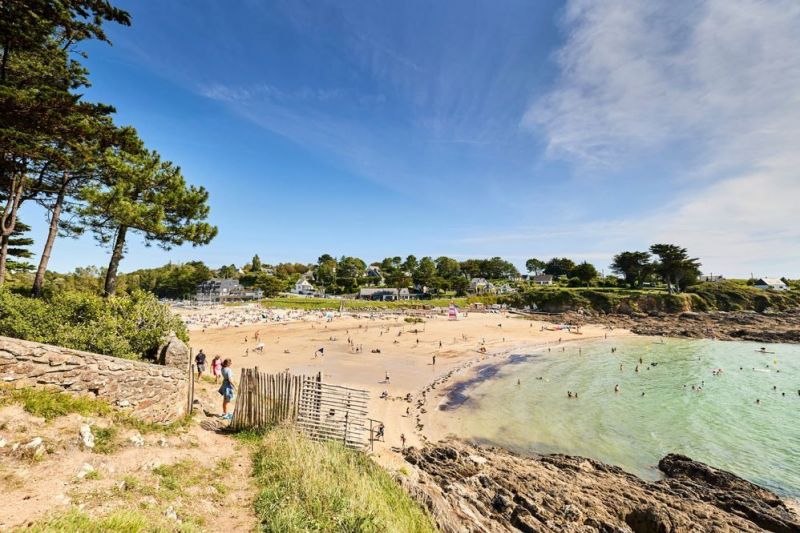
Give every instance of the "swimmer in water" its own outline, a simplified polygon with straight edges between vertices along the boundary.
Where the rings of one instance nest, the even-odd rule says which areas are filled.
[[[620,390],[619,384],[615,384],[615,388],[614,389],[615,393],[618,393]]]
[[[640,370],[640,368],[638,364],[637,364],[635,368],[635,372],[637,372],[637,374]]]

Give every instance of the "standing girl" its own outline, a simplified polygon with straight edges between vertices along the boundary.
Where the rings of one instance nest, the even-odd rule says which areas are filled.
[[[234,395],[235,384],[233,383],[232,362],[229,358],[222,361],[222,368],[221,373],[223,380],[221,387],[218,391],[223,397],[223,403],[222,407],[223,411],[221,418],[229,421],[232,417],[232,413],[228,413],[228,406]]]
[[[218,383],[221,376],[222,362],[221,356],[217,355],[212,359],[211,366],[211,370],[214,377],[215,383]]]

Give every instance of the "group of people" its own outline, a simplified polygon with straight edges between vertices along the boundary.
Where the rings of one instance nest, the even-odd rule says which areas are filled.
[[[225,420],[230,420],[233,414],[228,412],[230,402],[234,399],[235,384],[233,379],[232,362],[230,358],[223,359],[218,355],[211,360],[211,372],[214,377],[215,384],[222,380],[222,384],[218,390],[219,394],[222,395],[222,415],[219,416]],[[197,373],[196,380],[199,381],[205,371],[207,357],[201,348],[195,358],[196,371]]]

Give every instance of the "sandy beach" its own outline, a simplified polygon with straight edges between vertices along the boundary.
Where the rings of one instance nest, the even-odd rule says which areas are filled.
[[[447,383],[465,378],[473,367],[482,362],[507,356],[517,348],[554,347],[578,341],[631,334],[627,330],[615,329],[611,331],[601,326],[581,326],[580,332],[546,329],[554,324],[529,320],[505,313],[471,312],[454,321],[441,314],[416,315],[424,322],[408,323],[405,315],[374,313],[351,314],[294,313],[289,317],[289,313],[279,313],[280,321],[190,330],[190,344],[196,354],[201,348],[210,358],[216,355],[232,358],[236,376],[242,367],[255,367],[268,372],[288,371],[299,374],[314,374],[321,372],[326,382],[366,389],[370,394],[369,416],[383,422],[386,428],[386,442],[375,442],[375,454],[390,462],[393,450],[401,447],[401,434],[405,434],[407,446],[420,444],[423,439],[437,440],[443,436],[436,416],[447,416],[436,409]],[[324,356],[315,356],[315,351],[324,347]],[[235,318],[227,318],[225,322],[236,323]],[[263,351],[255,350],[263,342]],[[235,307],[226,313],[236,314]],[[380,398],[385,391],[389,398]]]

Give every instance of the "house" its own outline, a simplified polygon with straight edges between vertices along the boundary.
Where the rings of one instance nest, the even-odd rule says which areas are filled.
[[[244,287],[235,279],[223,279],[215,278],[201,283],[197,286],[196,299],[199,302],[217,302],[259,299],[263,297],[263,291],[260,289],[248,289]]]
[[[530,278],[531,282],[535,285],[549,286],[554,284],[554,277],[551,275],[542,274],[540,275],[535,275]]]
[[[699,283],[700,282],[710,282],[715,283],[720,282],[725,280],[724,276],[718,275],[709,275],[701,274],[698,278]]]
[[[498,290],[499,294],[509,294],[517,292],[516,288],[511,286],[508,284],[504,284],[500,286]]]
[[[481,294],[490,293],[494,292],[494,285],[488,281],[484,278],[472,278],[469,287],[469,291],[477,294]]]
[[[358,295],[358,299],[384,301],[397,301],[400,297],[400,291],[395,288],[361,288]],[[408,290],[404,288],[406,296],[404,299],[408,299]]]
[[[302,295],[315,295],[316,291],[315,287],[309,282],[308,278],[302,276],[295,284],[295,288],[291,292],[295,294]]]
[[[384,280],[383,276],[380,269],[377,265],[369,265],[365,270],[365,275],[367,279],[369,284],[374,285],[382,285]]]
[[[788,290],[789,288],[781,279],[775,278],[759,278],[754,285],[755,288],[763,289],[784,290]]]

